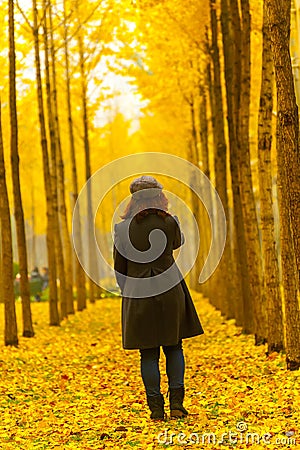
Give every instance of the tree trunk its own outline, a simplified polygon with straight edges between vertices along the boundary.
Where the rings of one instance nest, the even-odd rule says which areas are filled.
[[[34,337],[31,311],[27,259],[27,252],[23,209],[21,193],[19,171],[18,135],[17,107],[16,104],[16,70],[15,49],[14,26],[14,0],[9,0],[9,89],[9,93],[11,136],[10,146],[11,150],[11,160],[14,206],[14,213],[16,224],[18,252],[19,258],[20,288],[20,294],[22,301],[23,337]]]
[[[260,201],[260,215],[262,235],[262,249],[264,264],[264,270],[265,292],[267,304],[267,313],[268,333],[267,337],[269,354],[275,351],[280,353],[284,348],[284,342],[282,304],[280,289],[279,271],[275,240],[274,219],[272,204],[272,178],[271,155],[272,133],[273,88],[273,65],[271,47],[271,38],[267,22],[266,7],[264,2],[263,15],[263,26],[262,30],[263,40],[262,65],[262,73],[259,114],[258,119],[258,153],[259,175]]]
[[[35,213],[34,194],[34,187],[32,184],[31,191],[31,217],[32,237],[31,247],[32,261],[32,267],[36,267],[38,265],[37,262],[36,242],[35,225]]]
[[[204,252],[202,248],[202,239],[200,235],[200,243],[198,251],[195,262],[191,271],[189,275],[189,284],[191,288],[195,290],[203,293],[202,286],[199,286],[198,279],[201,267],[203,267],[204,261]],[[195,193],[193,189],[196,188],[196,183],[195,176],[192,174],[189,180],[190,191],[192,208],[193,215],[199,229],[201,226],[200,221],[199,202],[199,198]],[[187,158],[192,164],[196,165],[195,160],[194,144],[192,138],[188,144],[187,153]],[[195,235],[195,246],[196,244],[196,237]],[[199,233],[201,236],[201,229]],[[212,302],[213,304],[213,299],[210,299]]]
[[[66,300],[66,314],[74,314],[73,291],[73,278],[72,255],[72,251],[70,238],[70,234],[68,229],[67,212],[65,198],[65,186],[64,167],[60,134],[60,128],[58,112],[56,70],[56,59],[53,34],[52,13],[51,0],[49,0],[49,5],[50,41],[52,72],[52,94],[53,102],[54,124],[54,130],[57,155],[57,160],[58,198],[58,211],[62,233],[63,246],[64,250],[65,272]]]
[[[51,154],[51,169],[50,171],[53,207],[53,224],[55,232],[55,242],[56,264],[58,270],[59,286],[60,308],[60,319],[67,317],[66,285],[65,275],[64,258],[58,214],[57,176],[57,152],[55,134],[53,112],[53,100],[51,88],[50,74],[49,57],[47,17],[49,10],[49,5],[47,0],[43,0],[44,17],[43,24],[44,49],[45,55],[45,77],[46,83],[47,103],[48,121],[50,142]]]
[[[84,58],[83,39],[80,30],[78,34],[79,58],[80,62],[81,82],[82,120],[83,118],[84,137],[85,164],[86,178],[87,182],[91,177],[90,149],[89,140],[89,127],[88,122],[87,99],[87,81]],[[89,265],[88,263],[89,271],[89,298],[91,303],[95,303],[95,297],[97,290],[97,286],[94,280],[98,278],[98,272],[97,261],[94,255],[93,241],[92,236],[94,232],[94,226],[92,202],[92,195],[91,184],[89,183],[87,187],[87,207],[88,251]]]
[[[249,0],[241,0],[242,23],[241,44],[241,80],[240,103],[240,118],[237,130],[238,132],[237,137],[239,141],[238,150],[238,162],[239,180],[244,224],[245,228],[246,245],[249,279],[251,300],[253,305],[255,342],[257,346],[266,343],[266,312],[265,299],[263,289],[263,277],[261,253],[259,238],[258,223],[253,190],[250,158],[249,137],[250,97],[250,37],[251,21],[249,7]]]
[[[300,368],[300,314],[297,287],[296,271],[295,266],[295,259],[293,250],[293,244],[290,219],[290,213],[288,205],[288,195],[286,181],[285,164],[283,152],[284,140],[285,138],[280,125],[278,117],[277,122],[277,157],[278,169],[277,180],[279,208],[280,226],[280,238],[282,281],[284,293],[285,327],[286,333],[286,361],[288,370],[296,370]]]
[[[221,0],[221,6],[222,10],[221,17],[222,32],[225,72],[225,76],[227,107],[227,113],[230,153],[230,163],[231,181],[233,200],[233,206],[235,239],[237,252],[234,259],[237,263],[237,273],[241,280],[243,305],[240,307],[244,310],[243,319],[243,331],[246,333],[254,333],[253,319],[253,307],[250,294],[249,277],[244,226],[238,174],[238,167],[237,163],[238,151],[238,144],[237,135],[239,108],[240,84],[240,56],[239,45],[241,37],[238,26],[231,27],[228,0]],[[233,27],[236,33],[233,36]]]
[[[0,256],[2,269],[1,274],[1,293],[0,297],[4,299],[5,328],[4,333],[4,345],[18,346],[18,342],[17,323],[16,319],[13,272],[12,236],[9,204],[6,181],[2,132],[1,107],[1,101],[0,103],[0,214],[1,236],[1,244],[0,248],[1,252]]]
[[[212,113],[214,117],[213,133],[214,145],[215,185],[223,206],[228,226],[229,216],[227,186],[227,172],[226,157],[227,149],[225,137],[224,122],[223,100],[221,82],[221,76],[220,59],[218,41],[218,26],[215,0],[210,0],[210,6],[211,28],[211,55],[213,66],[213,82],[209,82],[210,74],[210,70],[207,68],[208,80],[208,84],[212,83],[212,92],[210,88],[210,100]],[[223,257],[218,268],[220,279],[221,291],[224,298],[225,315],[228,319],[236,316],[237,323],[242,324],[243,313],[242,308],[238,307],[238,300],[240,297],[240,284],[238,280],[237,273],[233,269],[230,241],[227,239],[224,250]]]
[[[198,291],[203,292],[203,286],[199,286],[198,278],[200,270],[204,266],[205,253],[204,255],[205,249],[203,243],[204,241],[201,236],[202,234],[203,219],[201,215],[201,207],[198,196],[194,192],[192,187],[196,188],[194,176],[190,180],[191,194],[191,198],[193,214],[195,218],[196,222],[200,228],[200,245],[194,266],[190,274],[190,283],[192,288]],[[195,110],[195,103],[193,97],[189,102],[191,118],[191,136],[190,143],[188,151],[189,152],[188,157],[189,161],[197,167],[199,167],[199,159],[198,144],[196,123]]]
[[[292,235],[297,271],[298,272],[297,283],[299,290],[300,270],[300,205],[300,164],[299,131],[299,119],[295,93],[293,74],[289,47],[290,37],[290,18],[291,2],[287,0],[278,0],[277,5],[271,5],[269,0],[266,1],[268,10],[269,22],[273,55],[275,69],[278,103],[278,118],[280,122],[279,132],[285,136],[283,151],[286,170],[286,181],[288,184],[288,201],[291,220]]]
[[[0,273],[3,274],[3,270],[2,255],[2,233],[1,218],[1,214],[0,216]],[[3,276],[0,276],[0,303],[3,303],[4,305],[4,301],[3,292],[4,294],[3,287]],[[1,186],[0,187],[0,189],[3,189]],[[1,99],[0,102],[1,104]],[[1,166],[1,161],[0,164]],[[1,172],[1,167],[0,170]],[[1,209],[1,204],[0,207]],[[1,184],[1,180],[0,182]],[[2,144],[3,146],[3,143]]]
[[[300,369],[300,318],[299,303],[297,295],[297,285],[299,285],[299,219],[300,186],[299,149],[299,125],[298,110],[296,102],[290,54],[289,50],[291,2],[287,0],[277,0],[276,4],[270,0],[265,0],[269,24],[276,81],[277,93],[277,150],[278,172],[278,184],[280,219],[281,255],[284,293],[285,307],[286,337],[286,354],[287,368],[291,370]]]
[[[209,179],[211,178],[209,162],[208,133],[207,104],[207,93],[204,79],[203,83],[200,83],[199,90],[200,101],[199,108],[200,139],[201,148],[200,155],[200,167],[202,171]],[[203,242],[204,260],[205,260],[209,252],[211,240],[211,230],[210,219],[204,205],[200,204],[200,212],[202,237],[200,243]],[[210,188],[207,189],[207,185],[203,185],[202,188],[206,201],[209,201],[209,204],[213,205]],[[212,280],[211,277],[203,286],[203,292],[208,298],[210,290],[212,292]],[[224,297],[220,297],[219,303],[221,312],[224,314]],[[216,290],[214,290],[214,294],[216,294]],[[206,192],[204,192],[205,188]]]
[[[34,37],[35,59],[36,72],[37,92],[38,105],[40,126],[41,144],[43,159],[43,172],[46,195],[47,217],[47,246],[49,270],[49,305],[50,325],[57,326],[60,324],[58,309],[57,298],[56,262],[55,259],[55,234],[54,215],[49,163],[48,148],[46,133],[44,110],[42,85],[41,76],[41,69],[39,49],[39,41],[38,14],[36,0],[33,0],[33,18],[34,22],[33,33]]]
[[[73,210],[78,197],[78,184],[77,169],[75,153],[75,145],[73,127],[73,123],[71,103],[70,73],[69,66],[68,34],[67,23],[66,2],[64,1],[64,48],[65,60],[66,82],[67,103],[68,113],[69,136],[72,173],[72,181],[73,199],[72,210]],[[85,273],[80,263],[82,256],[82,244],[79,205],[76,209],[77,217],[73,218],[77,222],[76,233],[74,237],[76,244],[76,249],[78,254],[78,258],[75,254],[75,271],[77,295],[77,309],[81,311],[86,308]]]

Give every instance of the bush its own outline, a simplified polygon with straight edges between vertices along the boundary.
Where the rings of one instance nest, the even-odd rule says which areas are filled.
[[[17,277],[16,276],[19,272],[19,263],[15,262],[13,262],[13,278]]]
[[[41,295],[43,282],[42,279],[38,279],[40,278],[36,279],[30,279],[29,282],[30,295],[32,296]],[[16,297],[20,296],[20,281],[19,279],[15,279],[14,282],[14,289],[15,295]]]

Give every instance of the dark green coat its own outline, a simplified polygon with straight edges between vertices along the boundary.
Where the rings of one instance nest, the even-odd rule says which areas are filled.
[[[157,347],[163,345],[176,345],[181,339],[203,334],[203,330],[195,309],[194,305],[185,281],[180,279],[178,274],[178,284],[165,292],[154,296],[143,298],[134,298],[134,294],[122,298],[122,335],[123,349],[140,349]],[[149,240],[149,233],[154,229],[161,229],[167,238],[166,247],[162,254],[156,260],[146,263],[134,262],[126,257],[126,229],[129,219],[123,221],[115,225],[115,234],[114,239],[122,254],[114,247],[114,266],[117,280],[123,296],[124,286],[124,280],[117,272],[121,273],[130,277],[141,278],[154,276],[162,273],[174,263],[173,250],[181,246],[184,239],[178,224],[178,219],[169,215],[163,217],[155,213],[151,213],[139,222],[134,218],[130,225],[129,231],[130,239],[134,247],[140,251],[145,251],[150,247]]]

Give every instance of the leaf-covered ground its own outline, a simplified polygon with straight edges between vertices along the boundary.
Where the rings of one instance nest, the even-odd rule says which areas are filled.
[[[190,414],[185,420],[150,421],[140,374],[138,351],[124,351],[121,346],[120,311],[120,298],[101,299],[95,306],[88,305],[88,309],[71,317],[59,327],[48,327],[48,304],[35,302],[32,306],[36,335],[33,339],[20,338],[19,348],[5,348],[1,342],[0,368],[1,372],[0,389],[1,395],[0,448],[5,450],[18,449],[103,449],[202,448],[219,449],[230,448],[273,449],[300,448],[300,417],[299,372],[288,372],[285,368],[284,356],[273,354],[266,358],[266,346],[255,347],[253,337],[242,335],[232,321],[225,322],[208,302],[198,294],[193,297],[205,330],[205,335],[184,341],[186,368],[186,394],[185,405]],[[167,381],[164,368],[164,358],[161,354],[162,392],[167,393]],[[17,304],[19,318],[22,307]],[[3,318],[3,304],[0,311]]]

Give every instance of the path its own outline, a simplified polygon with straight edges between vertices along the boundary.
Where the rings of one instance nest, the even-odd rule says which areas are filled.
[[[33,339],[20,338],[19,349],[1,347],[0,366],[2,374],[0,384],[0,409],[1,413],[0,432],[0,448],[7,450],[75,449],[82,450],[113,448],[117,449],[200,448],[216,449],[229,448],[273,449],[300,448],[300,431],[298,421],[300,416],[299,391],[300,372],[286,372],[284,356],[275,354],[265,358],[266,346],[255,347],[253,336],[240,335],[240,330],[234,326],[233,321],[225,322],[209,303],[199,295],[194,295],[195,303],[203,324],[205,335],[184,341],[186,360],[186,407],[190,413],[188,419],[154,423],[150,420],[139,370],[139,351],[124,351],[121,347],[120,312],[120,299],[111,298],[98,301],[95,306],[89,305],[87,310],[70,317],[60,328],[48,327],[48,305],[44,303],[32,304],[36,335]],[[166,377],[162,366],[162,392],[167,393]],[[224,444],[220,443],[223,433],[229,433],[223,438]],[[170,432],[175,434],[170,445]],[[247,444],[247,431],[258,435],[249,435]],[[213,433],[210,439],[203,433]],[[0,305],[0,312],[3,316],[3,305]],[[18,303],[18,315],[22,311]],[[207,444],[200,444],[203,438]],[[198,445],[192,445],[198,440]]]

